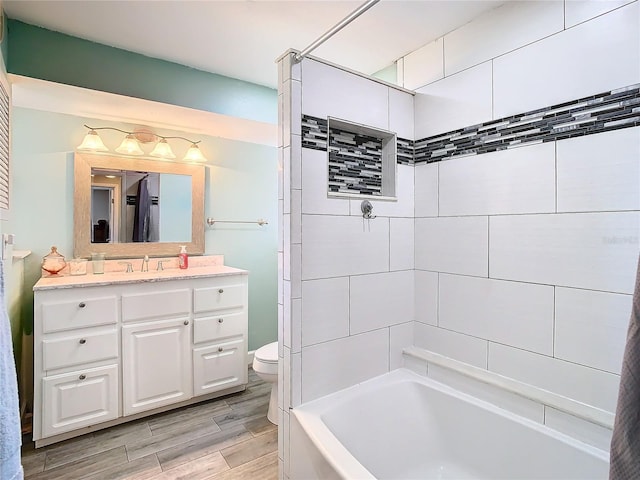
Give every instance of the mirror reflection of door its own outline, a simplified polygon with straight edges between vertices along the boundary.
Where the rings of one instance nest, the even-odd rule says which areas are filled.
[[[107,175],[101,176],[97,175],[92,179],[91,198],[91,243],[113,243],[118,241],[119,231],[120,203],[121,180],[118,176],[112,175]]]

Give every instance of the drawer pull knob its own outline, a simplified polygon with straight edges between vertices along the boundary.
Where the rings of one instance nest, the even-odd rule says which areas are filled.
[[[219,318],[218,321],[218,323],[223,323],[224,319],[223,318]]]
[[[85,308],[86,304],[85,302],[82,302],[78,304],[79,308]]]
[[[185,324],[183,325],[189,325],[189,320],[185,320],[183,323]]]
[[[86,375],[85,374],[81,374],[79,377],[79,380],[83,380],[86,379]]]
[[[218,352],[222,352],[223,351],[223,347],[218,347]]]
[[[224,291],[222,288],[218,290],[218,291],[221,295]]]
[[[83,338],[79,340],[79,343],[83,345],[86,343],[86,339]]]

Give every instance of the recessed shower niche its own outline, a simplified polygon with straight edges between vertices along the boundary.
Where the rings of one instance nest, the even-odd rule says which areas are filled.
[[[378,199],[396,200],[396,174],[397,156],[396,133],[329,117],[327,129],[328,133],[327,149],[328,155],[328,197],[374,197]]]

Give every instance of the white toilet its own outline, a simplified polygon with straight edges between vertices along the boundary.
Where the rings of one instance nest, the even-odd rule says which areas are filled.
[[[256,350],[254,354],[253,369],[260,378],[272,385],[269,405],[267,417],[270,422],[276,425],[278,424],[278,342],[274,342],[263,346]]]

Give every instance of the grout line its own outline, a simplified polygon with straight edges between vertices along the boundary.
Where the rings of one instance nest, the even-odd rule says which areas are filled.
[[[347,277],[348,282],[347,289],[348,299],[349,299],[347,307],[348,315],[348,329],[349,335],[347,336],[351,336],[351,276]]]
[[[553,301],[552,324],[552,357],[556,359],[556,341],[555,343],[556,337],[556,286],[554,286],[553,289]]]
[[[436,326],[440,327],[440,272],[437,273],[436,295]]]
[[[491,278],[490,265],[490,222],[491,216],[487,216],[487,278]]]
[[[555,187],[554,191],[555,199],[555,213],[558,213],[558,153],[557,151],[558,143],[557,139],[554,143],[554,176],[555,174],[554,183]]]
[[[492,120],[495,120],[495,97],[494,76],[494,59],[491,59],[491,116]]]
[[[442,79],[446,78],[446,73],[445,54],[445,36],[442,36],[442,60],[443,74]]]
[[[489,372],[489,350],[490,342],[491,341],[487,340],[486,345],[486,361],[485,367]]]

